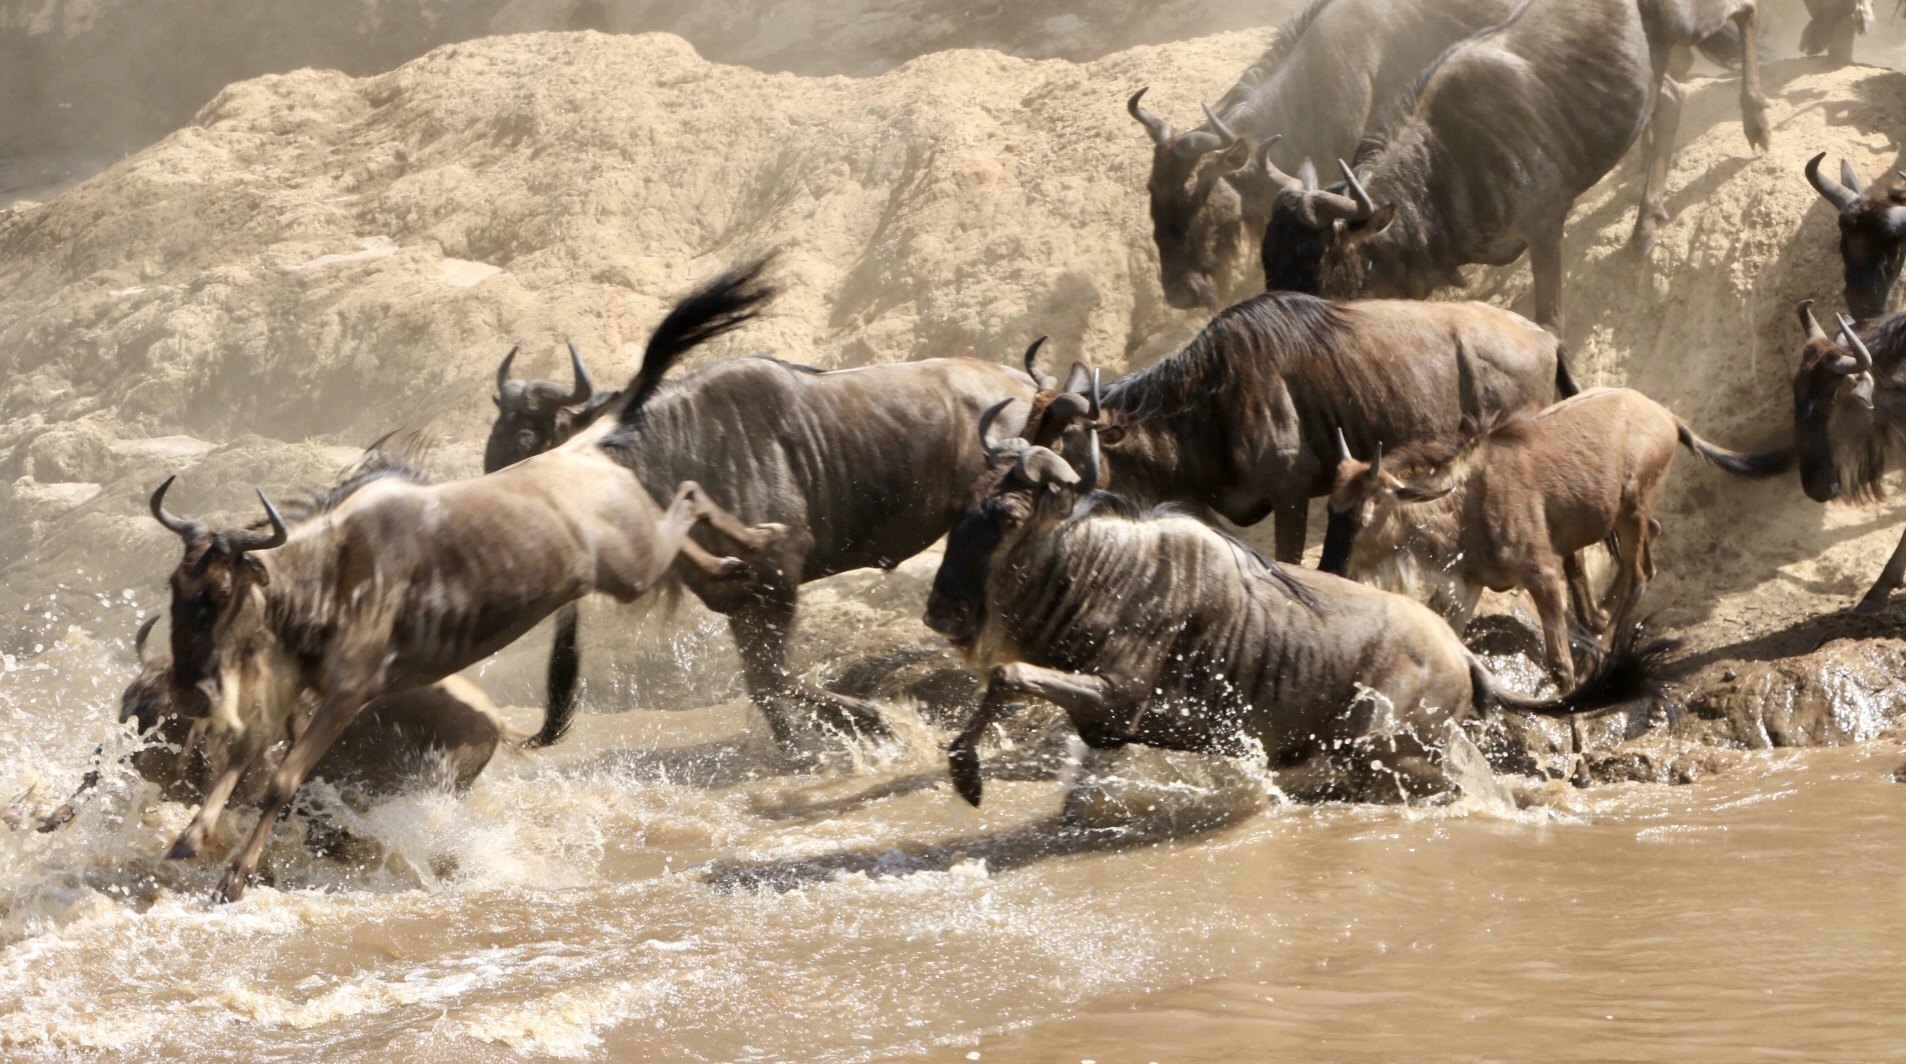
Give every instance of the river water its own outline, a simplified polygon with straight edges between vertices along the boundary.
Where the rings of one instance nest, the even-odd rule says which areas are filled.
[[[428,791],[337,818],[357,838],[351,863],[310,857],[289,838],[267,854],[277,881],[224,908],[206,901],[219,864],[158,859],[191,812],[112,772],[69,827],[49,835],[0,828],[0,1058],[24,1060],[510,1061],[551,1058],[659,1061],[1573,1061],[1906,1060],[1906,789],[1906,743],[1895,736],[1847,749],[1740,754],[1728,770],[1689,786],[1611,785],[1581,790],[1471,775],[1468,796],[1445,808],[1285,804],[1266,777],[1236,763],[1136,753],[1093,766],[989,780],[984,809],[970,810],[946,788],[938,734],[904,715],[901,741],[823,774],[776,772],[746,704],[699,710],[590,716],[554,751],[502,754],[468,795]],[[0,800],[61,792],[80,775],[128,674],[119,648],[63,647],[0,676]],[[1037,769],[1024,747],[1001,757]]]

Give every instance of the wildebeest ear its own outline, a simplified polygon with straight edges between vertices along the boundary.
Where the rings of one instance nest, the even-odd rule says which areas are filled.
[[[268,587],[270,583],[269,570],[257,559],[248,554],[239,555],[237,563],[239,573],[261,587]]]
[[[1091,370],[1081,361],[1075,360],[1059,390],[1065,392],[1084,394],[1090,389],[1092,382]]]
[[[1395,204],[1391,203],[1378,208],[1368,219],[1345,222],[1345,234],[1353,241],[1359,240],[1374,236],[1384,231],[1394,220],[1397,212]]]
[[[1227,174],[1240,170],[1252,161],[1254,146],[1250,138],[1240,138],[1217,157],[1215,169],[1218,174]]]
[[[1448,495],[1454,488],[1454,483],[1444,478],[1439,482],[1432,482],[1405,486],[1397,490],[1396,496],[1399,501],[1406,503],[1422,503],[1436,500]]]

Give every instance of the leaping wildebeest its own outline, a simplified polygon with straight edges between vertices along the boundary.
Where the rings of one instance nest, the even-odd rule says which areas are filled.
[[[182,713],[210,717],[210,726],[239,736],[240,746],[169,855],[182,858],[200,853],[234,787],[308,690],[318,706],[265,787],[258,825],[220,883],[219,896],[230,901],[243,894],[279,816],[312,769],[365,705],[379,697],[439,681],[499,650],[567,603],[596,591],[629,602],[653,586],[682,554],[714,576],[746,572],[743,560],[713,556],[686,539],[691,526],[706,520],[746,552],[771,545],[779,530],[747,527],[710,502],[696,484],[684,482],[664,508],[614,454],[642,429],[647,404],[670,365],[699,344],[750,321],[771,292],[759,283],[761,262],[724,275],[679,303],[651,335],[642,366],[612,416],[558,448],[478,478],[426,486],[386,478],[365,486],[331,510],[290,530],[266,500],[267,529],[214,529],[167,513],[162,504],[170,479],[153,494],[153,515],[184,540],[184,557],[171,578],[172,697]]]
[[[1413,440],[1454,437],[1467,421],[1544,406],[1577,390],[1558,339],[1517,314],[1486,304],[1378,300],[1336,303],[1293,292],[1263,294],[1224,309],[1178,353],[1152,367],[1108,385],[1101,399],[1091,394],[1091,375],[1076,365],[1063,393],[1031,415],[1025,438],[1076,456],[1086,425],[1097,426],[1112,480],[1122,495],[1147,503],[1177,502],[1215,512],[1242,526],[1275,513],[1276,560],[1292,564],[1302,559],[1309,499],[1331,492],[1340,431],[1363,453]]]
[[[1747,455],[1709,444],[1679,417],[1638,391],[1599,387],[1535,413],[1510,416],[1457,440],[1424,441],[1358,461],[1344,449],[1337,469],[1322,569],[1423,598],[1460,630],[1471,616],[1482,591],[1528,590],[1540,616],[1548,668],[1563,689],[1575,683],[1567,627],[1571,595],[1595,631],[1624,630],[1655,571],[1652,549],[1653,512],[1679,442],[1708,463],[1739,476],[1765,478],[1792,468],[1793,448]],[[1605,599],[1590,591],[1576,554],[1614,536],[1619,571]]]
[[[493,702],[479,688],[458,676],[447,676],[436,683],[386,695],[371,702],[313,769],[314,775],[373,799],[396,794],[422,779],[446,777],[458,789],[466,788],[483,771],[502,742],[532,747],[548,746],[566,730],[568,720],[551,715],[537,734],[519,734],[499,714]],[[148,636],[162,615],[156,612],[138,628],[133,646],[142,670],[122,693],[119,722],[133,721],[148,744],[127,756],[124,761],[170,800],[197,804],[204,800],[212,781],[224,772],[241,736],[210,726],[210,717],[182,714],[173,700],[171,653],[147,651]],[[334,509],[362,488],[385,477],[426,484],[421,467],[421,441],[414,436],[380,440],[341,474],[331,490],[284,508],[288,528]],[[276,738],[259,735],[270,745],[293,741],[308,715],[301,712],[276,722],[286,730]],[[71,800],[43,820],[40,830],[51,830],[75,815]],[[79,789],[82,793],[97,784],[99,771],[88,772]],[[248,783],[241,778],[234,793],[245,794]]]
[[[1242,256],[1256,244],[1269,218],[1276,186],[1246,176],[1253,145],[1281,137],[1280,153],[1294,171],[1302,160],[1349,157],[1378,108],[1408,88],[1419,73],[1447,47],[1511,14],[1516,0],[1313,0],[1245,71],[1198,126],[1180,132],[1141,105],[1147,89],[1140,89],[1127,100],[1128,112],[1145,127],[1154,147],[1147,190],[1166,303],[1175,308],[1216,307],[1231,301],[1231,280]]]
[[[949,748],[949,766],[957,793],[976,806],[982,797],[977,742],[1006,704],[1031,694],[1065,710],[1085,743],[1098,750],[1134,743],[1185,751],[1247,757],[1255,740],[1274,767],[1341,763],[1351,778],[1370,771],[1393,773],[1396,790],[1422,793],[1446,787],[1439,757],[1449,723],[1490,707],[1560,714],[1619,704],[1647,692],[1650,656],[1634,654],[1627,638],[1586,683],[1558,699],[1535,701],[1504,692],[1440,617],[1410,599],[1312,570],[1284,569],[1188,514],[1145,509],[1095,490],[1100,470],[1094,438],[1089,437],[1080,469],[1050,450],[1019,439],[994,445],[993,475],[955,525],[929,599],[924,621],[960,648],[989,681],[982,705]]]
[[[1906,185],[1863,188],[1849,162],[1842,160],[1840,181],[1819,171],[1825,151],[1811,158],[1804,169],[1809,182],[1836,211],[1843,265],[1844,299],[1855,322],[1865,323],[1886,313],[1890,296],[1906,260]]]
[[[944,535],[986,463],[970,428],[980,413],[1003,398],[1021,399],[1014,422],[1023,418],[1038,385],[1028,372],[970,358],[941,358],[826,372],[764,356],[725,359],[663,386],[646,406],[641,421],[622,434],[613,455],[658,496],[683,479],[703,484],[710,500],[744,521],[785,525],[787,533],[753,560],[750,574],[738,580],[708,575],[691,566],[677,566],[678,575],[710,609],[727,616],[749,692],[784,751],[796,749],[804,725],[819,722],[847,731],[884,735],[885,727],[872,705],[800,680],[787,670],[786,653],[801,584],[861,567],[894,568]],[[562,384],[508,380],[507,363],[499,373],[499,414],[486,455],[486,468],[502,468],[578,430],[609,393],[564,405]],[[567,610],[558,620],[550,672],[551,713],[569,702],[577,670],[574,616]],[[578,357],[573,400],[584,393],[588,377]]]
[[[1842,316],[1837,336],[1830,339],[1813,316],[1810,300],[1801,302],[1799,314],[1806,340],[1793,384],[1795,443],[1803,489],[1810,498],[1822,503],[1837,499],[1868,500],[1883,495],[1882,477],[1906,455],[1906,312],[1885,315],[1860,327]],[[1858,613],[1874,613],[1884,608],[1892,591],[1906,584],[1906,538],[1905,534],[1880,575],[1855,608]]]
[[[1645,250],[1665,212],[1662,203],[1682,99],[1669,70],[1690,47],[1716,39],[1731,19],[1743,40],[1756,40],[1756,0],[1526,0],[1508,20],[1452,48],[1427,70],[1358,151],[1355,168],[1340,163],[1347,187],[1341,193],[1280,171],[1261,151],[1256,165],[1280,187],[1262,248],[1267,288],[1309,291],[1340,298],[1377,297],[1426,298],[1441,288],[1463,285],[1461,269],[1470,264],[1508,265],[1529,250],[1534,280],[1536,321],[1560,333],[1562,329],[1562,229],[1576,198],[1609,173],[1652,121],[1647,181],[1633,239]],[[1741,48],[1743,121],[1749,143],[1764,149],[1769,139],[1755,47]]]

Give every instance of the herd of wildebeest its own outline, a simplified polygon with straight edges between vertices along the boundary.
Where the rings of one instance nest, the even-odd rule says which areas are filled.
[[[1678,445],[1734,475],[1765,478],[1796,468],[1813,500],[1870,494],[1906,440],[1906,314],[1883,313],[1906,248],[1906,193],[1806,169],[1805,177],[1839,213],[1847,309],[1830,333],[1800,304],[1793,445],[1757,455],[1723,449],[1638,391],[1576,388],[1562,343],[1562,229],[1574,202],[1640,141],[1647,173],[1633,238],[1642,255],[1664,222],[1663,191],[1692,48],[1738,69],[1745,138],[1763,148],[1770,136],[1758,82],[1756,0],[1315,0],[1195,127],[1180,132],[1133,94],[1126,105],[1151,141],[1150,207],[1163,287],[1172,306],[1217,308],[1228,299],[1243,247],[1260,236],[1265,292],[1225,307],[1175,356],[1114,382],[1076,361],[1063,382],[1040,372],[1036,341],[1017,367],[958,357],[826,372],[764,356],[731,358],[664,382],[673,363],[759,314],[772,295],[769,259],[738,266],[680,300],[652,334],[637,376],[620,391],[597,390],[572,346],[573,384],[514,379],[504,358],[482,477],[430,484],[410,437],[386,438],[326,490],[241,528],[219,528],[166,510],[167,479],[151,496],[151,512],[185,547],[171,580],[169,654],[148,654],[121,711],[159,742],[134,756],[135,768],[200,809],[169,855],[198,855],[234,793],[257,792],[261,818],[217,890],[224,900],[241,896],[285,807],[312,773],[388,789],[422,750],[435,751],[467,783],[501,740],[551,744],[571,721],[578,670],[576,601],[594,592],[627,602],[674,578],[729,621],[749,693],[782,748],[887,733],[878,708],[793,676],[785,653],[802,583],[861,567],[891,568],[946,538],[924,617],[984,679],[984,697],[948,749],[954,789],[974,805],[982,798],[978,745],[1004,708],[1032,696],[1059,706],[1091,749],[1133,744],[1266,758],[1280,770],[1390,779],[1398,796],[1447,790],[1441,748],[1451,723],[1501,711],[1568,714],[1623,704],[1650,693],[1663,647],[1638,640],[1637,602],[1653,575],[1654,508]],[[1483,589],[1528,591],[1539,618],[1554,698],[1509,693],[1457,636]],[[544,728],[534,737],[513,736],[476,689],[455,677],[555,614]],[[1460,282],[1463,265],[1514,261],[1532,255],[1535,322],[1491,304],[1425,300]],[[1320,570],[1301,568],[1308,506],[1321,495],[1329,514]],[[1245,526],[1274,515],[1274,561],[1212,524],[1213,514]],[[1906,570],[1906,538],[1859,608],[1881,607]],[[1615,561],[1612,585],[1596,589],[1582,557],[1600,544]],[[266,778],[269,750],[290,744]]]

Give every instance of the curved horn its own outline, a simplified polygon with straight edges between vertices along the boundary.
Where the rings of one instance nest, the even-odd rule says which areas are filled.
[[[1383,445],[1380,440],[1376,446],[1369,470],[1369,475],[1374,478],[1381,477],[1381,465],[1383,454]]]
[[[1370,218],[1376,211],[1376,206],[1356,176],[1352,168],[1339,158],[1337,162],[1360,214],[1359,220]]]
[[[514,359],[520,350],[520,344],[513,346],[499,365],[496,375],[496,385],[499,398],[503,393],[510,378],[510,370]]]
[[[1029,345],[1024,354],[1024,365],[1027,373],[1036,383],[1041,379],[1035,368],[1036,357],[1043,344],[1047,341],[1048,336],[1041,336]]]
[[[1089,409],[1087,414],[1088,418],[1095,421],[1099,418],[1101,410],[1100,379],[1100,372],[1099,368],[1094,368],[1093,375]]]
[[[207,529],[203,523],[193,519],[174,516],[165,510],[163,503],[164,497],[177,478],[175,473],[160,484],[149,499],[149,508],[152,516],[164,527],[179,536],[189,545],[196,539],[204,535]]]
[[[1080,480],[1078,473],[1060,456],[1048,448],[1036,446],[1025,451],[1014,468],[1015,474],[1023,483],[1037,488],[1051,482],[1075,486]]]
[[[1896,206],[1890,206],[1885,209],[1883,227],[1888,238],[1896,241],[1906,237],[1906,207]]]
[[[1799,318],[1808,339],[1812,340],[1819,339],[1823,340],[1828,338],[1812,313],[1811,308],[1814,301],[1810,299],[1804,299],[1798,305],[1798,312]]]
[[[1148,86],[1140,89],[1128,99],[1127,109],[1130,114],[1147,129],[1155,144],[1162,146],[1168,143],[1172,138],[1172,132],[1169,123],[1141,107],[1140,100],[1148,90]]]
[[[1837,314],[1837,319],[1856,361],[1856,366],[1849,375],[1868,372],[1873,368],[1873,360],[1869,350],[1858,335],[1854,322],[1844,314]]]
[[[1856,194],[1863,194],[1863,188],[1849,161],[1843,158],[1841,164],[1841,182]]]
[[[1267,179],[1284,191],[1300,192],[1304,189],[1301,181],[1283,172],[1271,161],[1269,152],[1272,146],[1283,139],[1283,134],[1274,134],[1260,143],[1254,153],[1254,163],[1259,172]]]
[[[998,456],[1001,446],[990,437],[993,422],[1001,411],[1015,401],[1011,396],[996,403],[983,412],[979,420],[979,434],[984,454],[989,462]]]
[[[1336,431],[1336,436],[1340,461],[1345,461],[1352,460],[1352,456],[1343,430],[1340,425]]]
[[[576,345],[572,342],[567,345],[571,359],[575,387],[570,397],[565,401],[563,405],[574,405],[582,403],[593,397],[595,390],[592,380],[584,364]]]
[[[269,549],[281,546],[288,538],[288,532],[282,517],[262,491],[258,489],[257,494],[266,512],[271,531],[267,532],[249,529],[229,529],[220,534],[220,547],[233,554]]]
[[[1836,210],[1845,210],[1860,198],[1857,190],[1851,189],[1820,172],[1819,167],[1827,153],[1823,151],[1808,161],[1805,166],[1805,174],[1809,182],[1824,199],[1833,204]]]
[[[1201,106],[1208,122],[1216,132],[1222,140],[1222,148],[1228,148],[1237,142],[1237,136],[1217,115],[1208,105],[1201,102]]]
[[[1097,429],[1089,431],[1087,451],[1078,487],[1080,494],[1089,494],[1097,489],[1100,480],[1102,467],[1099,439]]]
[[[134,646],[136,658],[143,665],[145,661],[145,645],[152,630],[160,618],[160,613],[156,610],[137,629]]]

